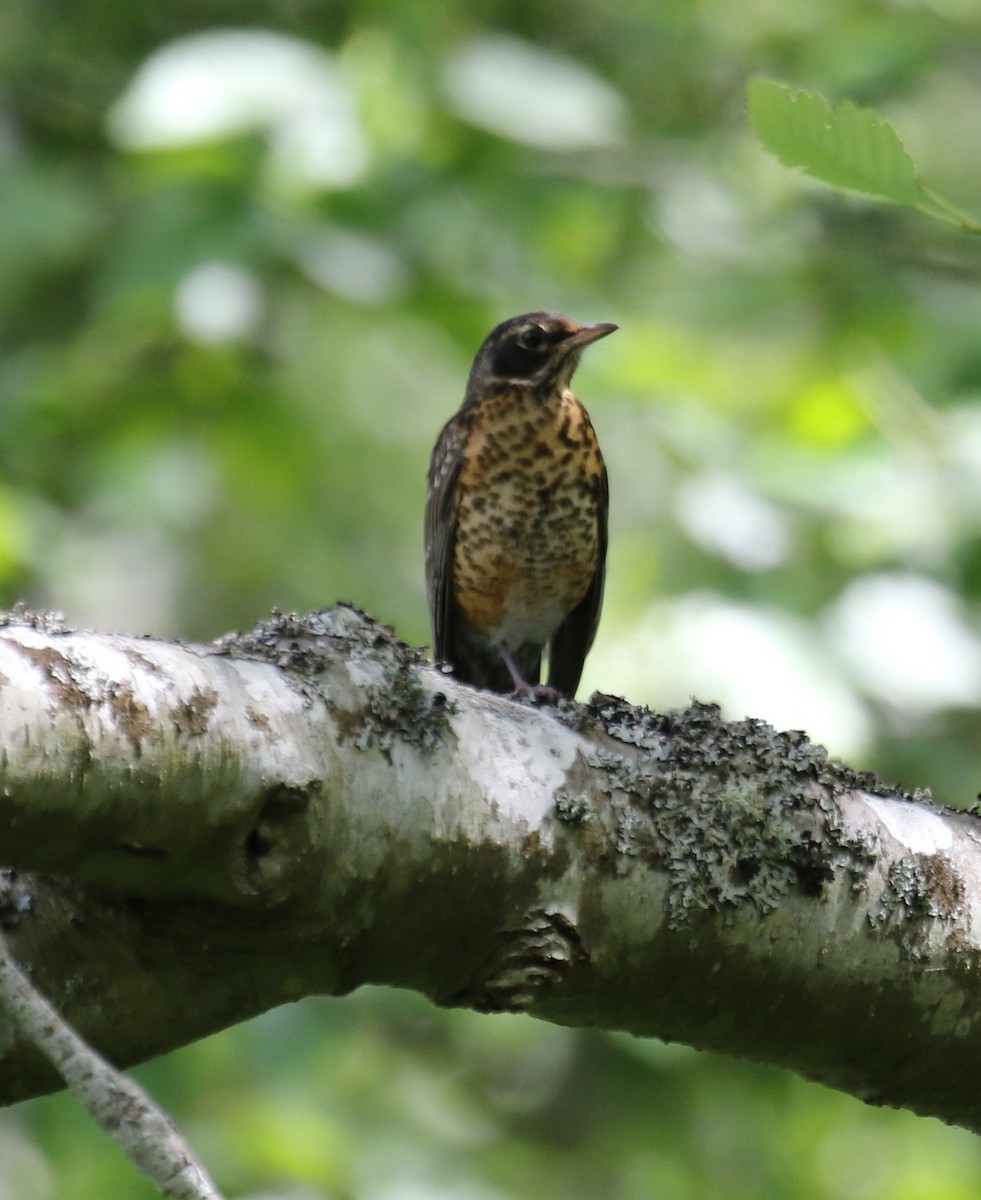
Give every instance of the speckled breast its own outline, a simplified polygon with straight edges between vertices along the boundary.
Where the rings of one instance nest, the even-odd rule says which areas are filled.
[[[598,443],[585,409],[569,390],[547,406],[536,394],[517,390],[487,398],[470,413],[471,426],[458,485],[453,580],[458,606],[470,624],[495,642],[505,641],[513,650],[528,642],[540,646],[547,643],[564,617],[584,597],[598,565],[598,507],[601,497],[603,465]]]

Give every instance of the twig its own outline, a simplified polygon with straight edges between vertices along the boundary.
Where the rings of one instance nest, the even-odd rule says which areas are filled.
[[[192,1154],[179,1131],[139,1085],[119,1072],[86,1043],[35,988],[14,958],[4,934],[0,930],[0,1007],[17,1029],[45,1055],[103,1130],[118,1144],[128,1159],[159,1188],[162,1194],[175,1200],[223,1200],[221,1195]]]

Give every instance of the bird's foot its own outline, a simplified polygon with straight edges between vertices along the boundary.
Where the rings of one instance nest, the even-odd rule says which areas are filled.
[[[514,684],[513,696],[517,698],[526,698],[535,703],[555,704],[559,699],[561,694],[553,687],[538,683],[532,684],[527,682],[522,675],[509,648],[505,643],[501,643],[499,647],[502,657]]]

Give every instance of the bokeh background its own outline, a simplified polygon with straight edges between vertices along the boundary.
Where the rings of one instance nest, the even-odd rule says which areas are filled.
[[[272,608],[306,610],[349,598],[417,644],[427,642],[421,547],[425,470],[435,433],[459,402],[472,353],[492,324],[519,311],[546,307],[623,327],[588,355],[577,379],[609,459],[612,541],[606,612],[583,684],[663,708],[697,698],[808,732],[842,757],[955,805],[971,803],[981,784],[981,245],[924,217],[834,194],[783,170],[758,149],[745,123],[745,82],[757,72],[876,108],[895,123],[928,181],[975,215],[981,210],[981,6],[974,0],[558,0],[550,5],[475,0],[178,0],[152,5],[117,0],[0,4],[0,602],[52,606],[80,627],[201,639],[253,624]],[[528,1197],[687,1200],[948,1200],[980,1194],[981,1150],[975,1137],[905,1113],[878,1110],[780,1073],[647,1041],[434,1009],[417,996],[378,990],[292,1006],[141,1068],[137,1074],[169,1108],[230,1196],[272,1200],[507,1200]],[[154,1195],[63,1095],[0,1113],[0,1200]]]

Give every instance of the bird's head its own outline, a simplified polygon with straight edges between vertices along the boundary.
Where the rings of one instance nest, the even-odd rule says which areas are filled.
[[[564,316],[545,312],[535,312],[514,317],[497,326],[485,339],[475,358],[468,383],[466,403],[474,403],[495,386],[507,384],[539,389],[561,389],[568,385],[585,347],[616,330],[618,326],[610,323],[580,324]]]

